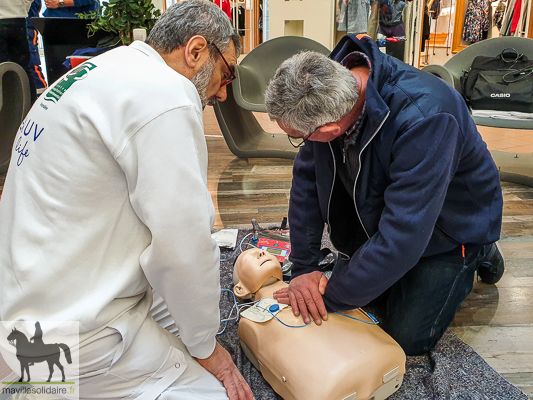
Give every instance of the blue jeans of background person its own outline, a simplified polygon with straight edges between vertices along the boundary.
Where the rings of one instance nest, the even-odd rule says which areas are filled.
[[[31,103],[33,104],[36,98],[36,93],[35,84],[30,66],[30,56],[29,47],[26,34],[26,20],[23,18],[13,18],[11,19],[0,19],[0,63],[10,61],[19,64],[25,71],[28,76],[30,87]]]
[[[27,38],[29,47],[30,57],[30,68],[36,88],[36,89],[40,94],[47,86],[47,84],[42,71],[41,66],[41,62],[38,47],[38,33],[34,26],[29,24],[28,23],[29,18],[27,18]]]
[[[405,24],[401,23],[393,26],[379,25],[378,29],[378,33],[380,33],[387,37],[387,38],[392,37],[405,37],[405,30],[404,25]]]
[[[459,307],[472,289],[476,270],[478,265],[492,245],[488,245],[483,249],[471,252],[466,251],[464,260],[460,248],[453,252],[423,258],[397,282],[383,294],[368,305],[376,313],[382,322],[381,327],[399,343],[407,355],[420,355],[433,349],[451,323]]]

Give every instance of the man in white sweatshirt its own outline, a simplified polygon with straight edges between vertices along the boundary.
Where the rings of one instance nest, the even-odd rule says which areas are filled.
[[[253,394],[227,353],[214,338],[219,326],[219,250],[210,235],[215,213],[207,184],[207,149],[203,132],[202,109],[210,100],[226,100],[226,84],[231,81],[241,45],[223,11],[206,0],[179,2],[162,15],[145,43],[136,42],[95,57],[70,72],[42,94],[18,131],[0,205],[0,321],[80,321],[80,398],[122,399],[253,399]],[[151,317],[152,288],[164,298],[180,332],[180,339],[163,330]]]

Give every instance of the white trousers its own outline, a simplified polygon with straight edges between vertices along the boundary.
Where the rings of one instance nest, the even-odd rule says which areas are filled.
[[[154,293],[154,302],[149,315],[144,320],[133,338],[127,336],[127,323],[121,326],[120,321],[116,321],[90,340],[89,344],[80,349],[80,392],[79,399],[120,400],[126,399],[147,400],[228,400],[227,393],[221,382],[199,364],[189,353],[182,341],[172,332],[177,333],[177,328],[162,298]],[[37,395],[20,395],[0,396],[0,400],[44,400],[58,400],[57,396]],[[153,316],[158,320],[160,324],[155,321]]]
[[[189,354],[187,350],[179,338],[174,335],[178,335],[178,329],[163,299],[158,294],[154,292],[151,313],[154,319],[159,325],[167,330],[174,337],[173,342],[177,347],[179,341],[180,349],[184,354],[188,364],[187,368],[181,377],[165,390],[157,399],[160,400],[203,399],[216,400],[220,399],[229,400],[226,391],[222,384],[210,373],[206,370],[193,358]]]

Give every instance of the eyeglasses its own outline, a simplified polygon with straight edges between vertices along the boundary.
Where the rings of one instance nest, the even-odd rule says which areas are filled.
[[[288,139],[291,145],[295,148],[299,148],[303,146],[311,136],[315,133],[318,128],[316,130],[307,134],[302,137],[297,138],[291,136],[287,134]]]
[[[287,135],[290,143],[294,148],[298,148],[303,146],[310,138],[314,133],[318,131],[322,128],[329,124],[327,123],[317,127],[311,132],[301,137],[297,137],[291,136],[288,133]],[[355,124],[346,131],[343,133],[346,133],[354,130],[357,125],[357,121]],[[343,118],[347,115],[346,113],[346,115],[341,118]]]
[[[227,85],[236,79],[235,71],[232,69],[224,57],[222,53],[215,44],[211,41],[207,40],[207,44],[212,45],[217,51],[220,55],[223,61],[227,67],[231,75],[230,76],[226,81],[222,82],[220,87],[223,87]]]
[[[294,148],[298,148],[303,146],[312,135],[327,124],[326,124],[319,126],[315,129],[309,133],[301,137],[294,137],[287,134],[290,143]]]

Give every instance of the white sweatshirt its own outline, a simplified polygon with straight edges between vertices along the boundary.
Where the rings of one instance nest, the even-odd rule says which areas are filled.
[[[143,42],[136,42],[128,47],[121,47],[90,60],[68,74],[40,96],[23,123],[16,137],[10,166],[0,204],[0,320],[79,320],[82,340],[106,326],[134,307],[152,287],[165,299],[180,331],[181,338],[192,356],[204,358],[212,354],[219,322],[219,251],[210,234],[214,221],[214,209],[207,185],[207,151],[203,128],[201,101],[193,84],[168,66],[157,52]],[[132,316],[130,339],[144,319]]]
[[[28,16],[28,12],[33,0],[0,0],[0,19],[22,18],[26,18]]]

